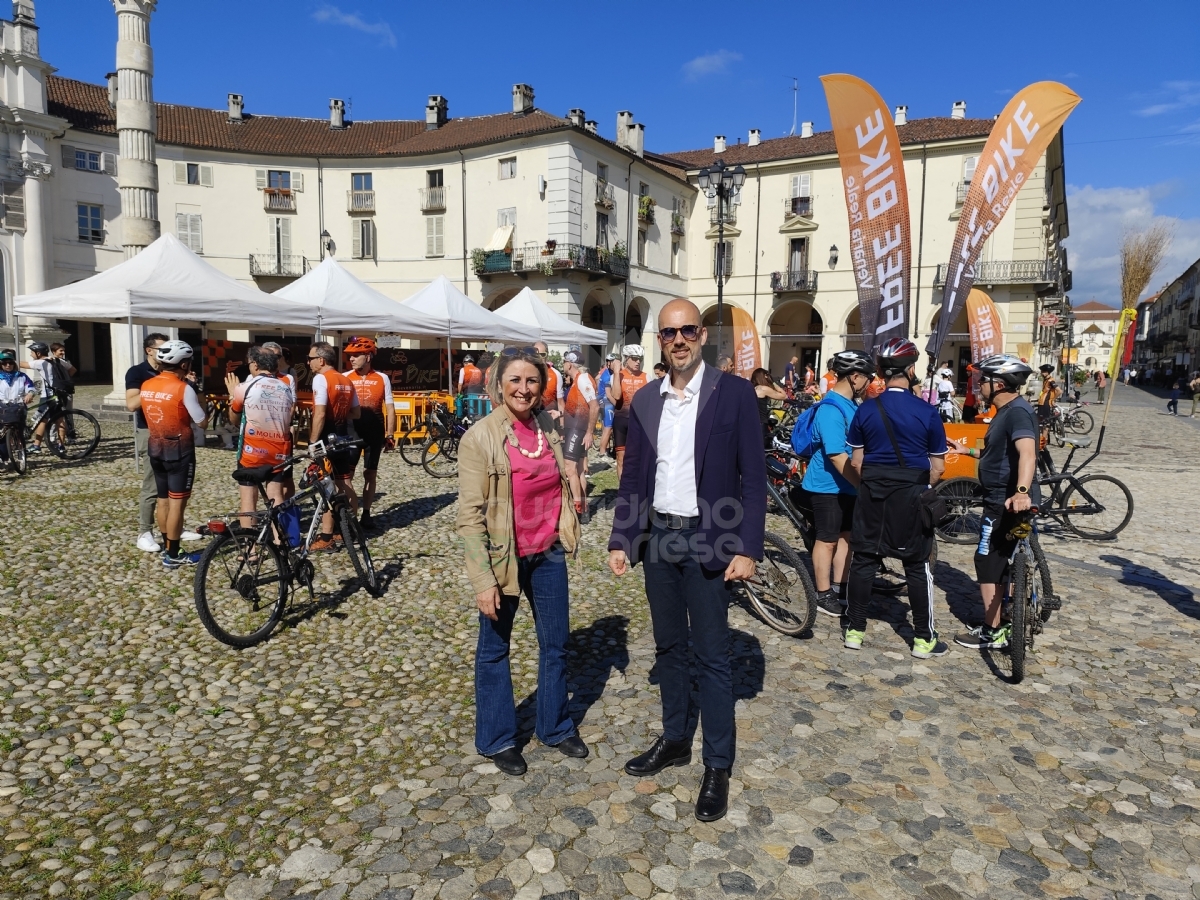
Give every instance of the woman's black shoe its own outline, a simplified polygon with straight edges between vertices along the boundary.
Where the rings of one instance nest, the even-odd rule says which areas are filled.
[[[691,744],[686,741],[669,741],[660,736],[649,750],[626,763],[624,768],[627,774],[638,776],[647,776],[655,774],[670,766],[682,766],[690,764]]]
[[[558,744],[553,746],[564,755],[573,758],[583,759],[589,757],[589,750],[587,746],[578,735],[567,738]]]
[[[526,773],[527,769],[526,763],[521,753],[515,747],[503,750],[489,757],[499,770],[511,776],[520,776]]]
[[[715,821],[724,817],[727,813],[729,770],[706,767],[697,798],[695,810],[696,819],[703,822]]]

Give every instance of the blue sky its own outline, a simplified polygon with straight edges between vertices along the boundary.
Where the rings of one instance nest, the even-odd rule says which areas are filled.
[[[851,72],[871,82],[890,105],[908,104],[910,118],[948,114],[953,100],[966,100],[969,116],[993,116],[1021,86],[1042,79],[1062,80],[1084,98],[1066,125],[1074,300],[1118,301],[1116,254],[1122,231],[1165,216],[1176,220],[1173,249],[1155,284],[1171,279],[1200,255],[1200,21],[1195,1],[1008,3],[891,2],[715,4],[702,0],[684,6],[621,2],[514,7],[480,2],[411,5],[373,0],[258,0],[231,5],[198,0],[162,0],[151,24],[156,58],[155,96],[160,101],[223,109],[227,92],[244,93],[247,112],[324,117],[330,96],[351,100],[351,118],[423,118],[427,94],[446,95],[452,117],[509,109],[512,83],[532,83],[538,106],[561,115],[579,106],[611,137],[617,110],[630,109],[645,126],[648,149],[666,151],[711,146],[712,135],[723,132],[732,143],[757,126],[766,137],[785,135],[792,125],[792,76],[799,79],[798,118],[828,128],[828,115],[817,77],[828,72]],[[114,67],[115,15],[109,0],[39,0],[42,53],[64,76],[97,82]]]

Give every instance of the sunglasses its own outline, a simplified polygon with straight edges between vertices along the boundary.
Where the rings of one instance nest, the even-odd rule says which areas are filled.
[[[507,357],[514,357],[522,355],[534,356],[540,358],[541,354],[533,346],[527,346],[522,348],[512,347],[507,347],[501,351],[501,355]]]
[[[306,360],[311,361],[322,359],[322,357],[318,356],[308,356]]]
[[[661,340],[665,343],[672,343],[676,338],[677,334],[681,334],[686,341],[693,342],[698,340],[703,326],[689,324],[678,328],[672,327],[665,327],[659,330],[658,334]]]

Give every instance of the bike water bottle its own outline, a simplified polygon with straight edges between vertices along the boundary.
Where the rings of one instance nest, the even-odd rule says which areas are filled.
[[[283,526],[288,544],[292,547],[297,547],[301,545],[300,509],[293,503],[280,510],[280,520]]]

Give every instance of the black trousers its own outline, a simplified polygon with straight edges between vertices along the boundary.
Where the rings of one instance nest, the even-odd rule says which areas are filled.
[[[914,629],[914,637],[932,641],[935,635],[934,624],[934,585],[932,572],[927,558],[903,560]],[[875,576],[884,557],[855,551],[853,555],[848,575],[846,616],[849,628],[856,631],[866,631],[866,612],[870,601]]]
[[[689,669],[689,637],[698,672],[699,702],[704,765],[716,768],[732,768],[735,750],[734,703],[730,660],[728,618],[729,590],[724,578],[723,566],[715,571],[701,567],[692,544],[695,530],[674,531],[653,527],[643,563],[646,591],[651,614],[663,713],[663,734],[667,740],[680,741],[686,738],[691,708],[692,681]]]

